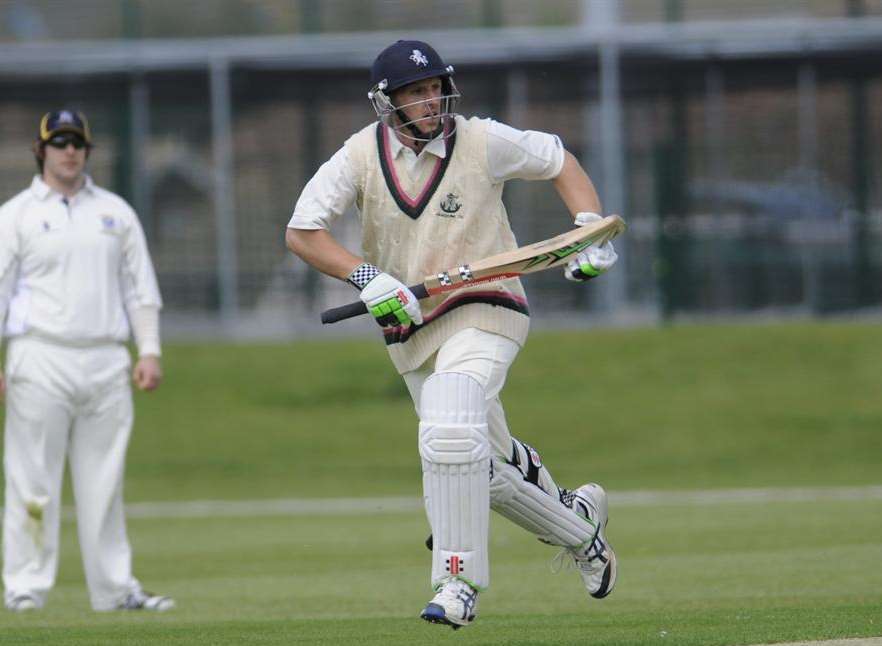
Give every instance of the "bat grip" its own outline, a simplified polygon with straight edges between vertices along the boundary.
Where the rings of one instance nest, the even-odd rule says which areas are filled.
[[[360,300],[338,307],[329,309],[321,313],[321,320],[323,324],[330,324],[361,315],[367,313],[367,306]],[[418,300],[425,298],[429,295],[426,288],[422,283],[408,287]]]

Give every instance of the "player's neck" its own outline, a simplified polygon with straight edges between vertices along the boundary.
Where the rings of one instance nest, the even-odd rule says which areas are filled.
[[[49,172],[44,172],[42,178],[45,183],[53,190],[70,199],[81,190],[85,184],[85,175],[81,173],[74,178],[70,180],[64,178],[60,178]]]
[[[396,130],[395,133],[399,141],[406,147],[414,151],[418,156],[428,142],[428,141],[416,139],[405,135]]]

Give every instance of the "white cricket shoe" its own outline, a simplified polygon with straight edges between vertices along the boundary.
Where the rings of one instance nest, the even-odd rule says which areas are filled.
[[[578,547],[566,547],[559,555],[560,559],[566,554],[570,554],[588,592],[592,597],[600,599],[610,594],[615,586],[617,574],[617,565],[614,551],[606,539],[605,532],[608,521],[608,512],[607,495],[603,488],[595,483],[589,483],[565,495],[564,499],[572,509],[595,525],[596,531],[592,540]]]
[[[419,616],[430,623],[437,623],[449,625],[455,630],[472,622],[476,616],[478,591],[465,582],[459,579],[451,578],[445,582]]]
[[[39,609],[39,605],[36,600],[36,599],[29,595],[19,595],[14,597],[5,604],[7,609],[14,612],[27,612]]]
[[[171,597],[153,594],[138,588],[128,594],[124,600],[117,606],[117,610],[145,610],[157,612],[163,612],[171,609],[175,607],[175,601]]]

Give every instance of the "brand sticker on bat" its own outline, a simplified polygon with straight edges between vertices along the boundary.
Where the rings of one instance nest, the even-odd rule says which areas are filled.
[[[585,241],[548,252],[535,257],[526,265],[525,269],[532,268],[547,261],[550,264],[579,252],[591,245],[593,241]]]

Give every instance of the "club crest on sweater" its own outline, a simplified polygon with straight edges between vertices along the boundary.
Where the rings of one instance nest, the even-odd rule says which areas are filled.
[[[444,198],[439,203],[439,211],[436,211],[436,215],[440,217],[455,218],[461,218],[464,216],[459,212],[462,207],[462,204],[460,196],[453,192],[448,192]]]

